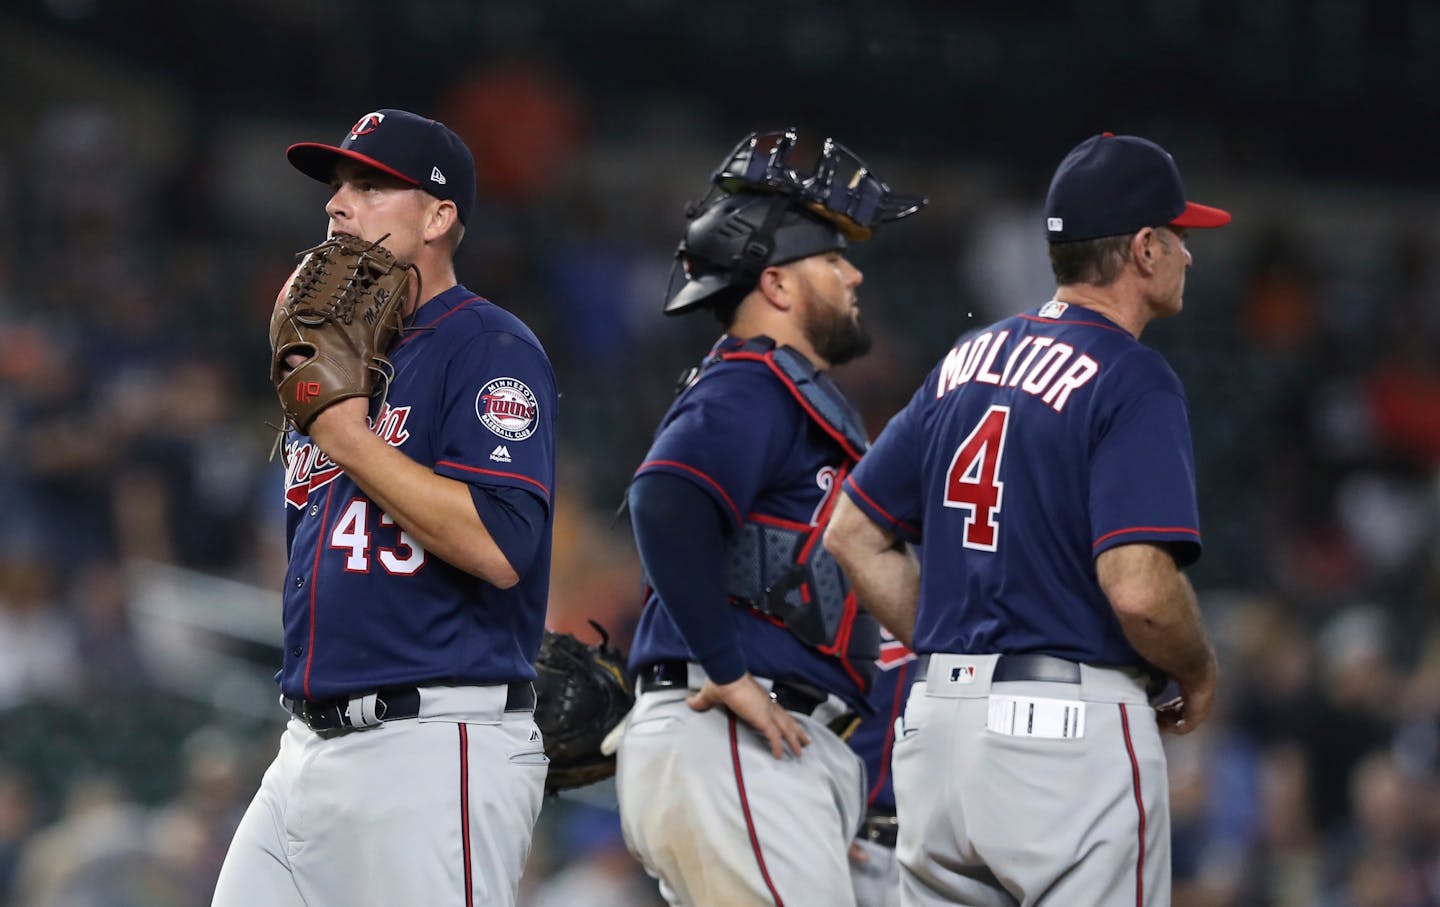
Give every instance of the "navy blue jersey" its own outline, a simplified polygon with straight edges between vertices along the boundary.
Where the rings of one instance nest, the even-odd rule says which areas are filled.
[[[1186,400],[1179,380],[1164,359],[1107,318],[1084,307],[1055,302],[964,335],[928,377],[908,405],[894,418],[845,484],[847,495],[875,521],[914,543],[923,539],[921,585],[914,642],[917,652],[994,653],[1037,652],[1104,665],[1139,665],[1143,660],[1130,646],[1096,577],[1094,558],[1109,547],[1134,542],[1167,543],[1182,566],[1199,557],[1200,545],[1192,451]]]
[[[384,407],[372,424],[382,440],[439,474],[471,485],[527,493],[542,502],[546,516],[535,556],[515,587],[502,590],[425,552],[305,436],[289,436],[285,496],[290,558],[284,589],[284,661],[277,678],[287,697],[326,698],[388,686],[429,682],[487,684],[533,678],[548,596],[555,457],[556,383],[548,358],[533,333],[516,317],[462,287],[454,287],[419,308],[389,355],[396,372]]]
[[[890,763],[895,739],[895,722],[902,715],[911,684],[915,678],[917,657],[887,631],[882,631],[881,652],[869,698],[874,713],[864,718],[848,740],[850,746],[865,760],[868,783],[867,807],[885,811],[895,811],[895,801]]]
[[[766,522],[800,529],[816,525],[830,496],[839,492],[834,479],[847,459],[837,442],[825,434],[766,363],[754,360],[725,360],[711,366],[677,398],[661,422],[654,441],[636,476],[658,471],[683,478],[706,491],[734,531],[746,522]],[[865,694],[860,683],[846,672],[839,659],[818,653],[773,619],[728,603],[726,590],[716,588],[712,605],[732,615],[728,624],[740,638],[748,671],[758,676],[807,682],[838,694],[864,710]],[[637,669],[664,660],[696,660],[662,601],[650,591],[631,649],[630,664]],[[743,342],[727,335],[715,346],[717,351],[735,350]]]

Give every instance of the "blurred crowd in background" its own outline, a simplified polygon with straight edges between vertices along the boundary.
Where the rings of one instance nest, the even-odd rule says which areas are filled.
[[[1206,550],[1191,574],[1222,659],[1219,709],[1195,735],[1169,740],[1177,905],[1440,906],[1440,196],[1378,141],[1364,161],[1284,138],[1303,115],[1364,108],[1376,57],[1395,60],[1375,85],[1399,84],[1440,36],[1440,19],[1400,2],[1415,44],[1404,53],[1358,2],[1282,3],[1291,18],[1241,17],[1258,42],[1223,77],[1240,90],[1196,119],[1167,99],[1113,107],[1100,97],[1006,88],[1021,140],[1009,120],[966,124],[983,135],[968,145],[943,103],[887,139],[885,94],[856,95],[826,51],[858,13],[836,25],[815,14],[786,59],[756,103],[640,91],[634,54],[620,54],[613,79],[555,53],[473,55],[404,79],[381,67],[385,47],[357,25],[315,65],[294,62],[331,4],[215,4],[214,18],[251,31],[213,29],[166,61],[137,34],[148,65],[94,43],[124,4],[59,0],[0,13],[0,80],[8,114],[0,149],[0,907],[165,907],[206,904],[232,831],[277,746],[282,716],[271,688],[196,684],[220,669],[179,671],[153,581],[156,568],[193,578],[189,602],[198,613],[238,590],[273,609],[284,560],[280,463],[267,459],[279,410],[267,381],[266,320],[295,255],[324,232],[324,190],[287,167],[282,152],[294,140],[338,141],[359,116],[379,106],[403,106],[446,120],[477,152],[481,197],[457,262],[462,282],[525,319],[549,349],[561,385],[559,477],[549,625],[594,640],[593,619],[625,648],[641,603],[639,567],[618,503],[683,370],[702,355],[717,332],[705,315],[667,321],[659,313],[686,200],[703,195],[710,170],[746,131],[794,125],[847,142],[899,189],[929,194],[926,211],[854,252],[876,349],[836,374],[876,434],[961,331],[1050,298],[1040,208],[1052,167],[1072,144],[1101,129],[1147,135],[1175,153],[1192,196],[1233,210],[1234,226],[1190,241],[1195,258],[1183,315],[1150,327],[1144,339],[1168,355],[1189,391]],[[662,902],[626,851],[613,809],[552,799],[542,815],[522,896],[524,906],[651,907]],[[1103,16],[1140,15],[1155,53],[1192,54],[1185,28],[1212,25],[1196,3],[1099,3]],[[1014,19],[957,33],[944,45],[958,85],[1005,65]],[[416,3],[489,35],[509,28],[539,41],[556,25],[522,3]],[[242,39],[267,41],[276,70],[216,98],[204,53],[226,72]],[[263,632],[235,632],[222,613],[204,630],[216,658],[279,665]],[[1266,132],[1253,113],[1255,93],[1276,89],[1265,55],[1278,55],[1297,103]],[[395,55],[409,62],[458,38],[416,18]],[[881,87],[904,81],[901,49],[857,41]],[[601,37],[646,31],[625,18],[674,12],[658,0],[618,4]],[[1402,124],[1407,155],[1436,144],[1420,114]],[[895,5],[893,16],[921,32],[933,3]],[[1324,10],[1295,42],[1273,41],[1306,9]],[[1163,63],[1134,49],[1118,62],[1167,79]],[[1226,102],[1251,121],[1244,136],[1215,124]],[[566,40],[583,43],[581,5],[556,3],[574,14]],[[310,11],[288,30],[266,31],[283,10]],[[738,41],[733,22],[713,42]]]

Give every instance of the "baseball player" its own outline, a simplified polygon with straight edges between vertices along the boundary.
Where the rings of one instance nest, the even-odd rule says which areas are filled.
[[[237,831],[214,892],[215,907],[436,904],[511,905],[530,844],[547,768],[533,713],[532,664],[540,644],[548,589],[555,462],[556,386],[551,366],[537,338],[518,318],[457,283],[452,258],[474,204],[474,163],[468,147],[442,123],[388,108],[362,116],[338,146],[302,142],[288,148],[287,158],[300,172],[331,185],[328,231],[378,241],[419,271],[421,292],[413,294],[400,337],[388,353],[395,372],[383,408],[372,412],[365,397],[341,401],[320,412],[305,435],[289,435],[284,499],[290,558],[284,582],[284,653],[277,680],[290,717],[276,758]]]
[[[864,760],[867,768],[868,788],[865,817],[851,851],[851,872],[857,907],[899,907],[899,868],[895,855],[898,827],[890,762],[898,723],[915,674],[916,655],[882,627],[880,655],[869,699],[875,713],[861,720],[848,743]]]
[[[846,854],[862,818],[866,793],[863,763],[843,741],[856,713],[863,711],[878,645],[878,627],[861,609],[819,538],[842,481],[868,444],[859,417],[823,371],[860,355],[869,347],[856,296],[863,275],[845,258],[846,241],[867,239],[876,225],[914,213],[924,200],[897,196],[854,155],[828,139],[812,172],[801,175],[790,162],[797,136],[792,132],[750,135],[715,171],[712,194],[695,207],[677,256],[686,278],[665,304],[669,315],[708,307],[726,329],[664,418],[628,494],[637,545],[649,588],[630,656],[640,692],[618,748],[617,789],[626,841],[671,904],[701,907],[854,903]]]
[[[1137,342],[1149,320],[1179,313],[1188,266],[1187,230],[1228,224],[1225,211],[1187,202],[1175,163],[1161,147],[1142,138],[1104,134],[1083,141],[1058,165],[1045,206],[1056,297],[1033,310],[963,334],[849,478],[826,541],[875,615],[921,656],[920,678],[908,701],[894,755],[903,905],[1169,904],[1170,893],[1169,811],[1160,726],[1187,733],[1207,716],[1218,671],[1184,568],[1201,549],[1186,401],[1180,382],[1162,356]],[[1148,698],[1160,673],[1176,681],[1181,696],[1156,711]],[[923,537],[918,564],[894,543]]]

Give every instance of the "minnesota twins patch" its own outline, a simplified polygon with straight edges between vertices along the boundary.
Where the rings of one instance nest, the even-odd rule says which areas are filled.
[[[477,395],[475,408],[477,416],[483,425],[494,434],[511,441],[524,440],[533,434],[537,425],[538,406],[534,395],[527,385],[515,378],[494,378],[482,388]]]

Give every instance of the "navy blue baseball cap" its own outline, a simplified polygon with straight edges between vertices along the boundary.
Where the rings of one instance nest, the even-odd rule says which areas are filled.
[[[1047,235],[1050,243],[1071,242],[1132,233],[1148,226],[1211,228],[1224,226],[1232,220],[1228,211],[1187,201],[1177,166],[1170,154],[1157,144],[1141,137],[1104,133],[1085,140],[1069,152],[1054,173],[1045,204]]]
[[[474,204],[476,179],[476,169],[472,153],[458,135],[441,123],[403,110],[381,109],[364,115],[352,128],[339,146],[308,142],[294,144],[287,149],[287,159],[301,172],[321,182],[330,183],[336,159],[344,157],[363,163],[410,183],[437,198],[454,201],[461,224],[466,222]]]

